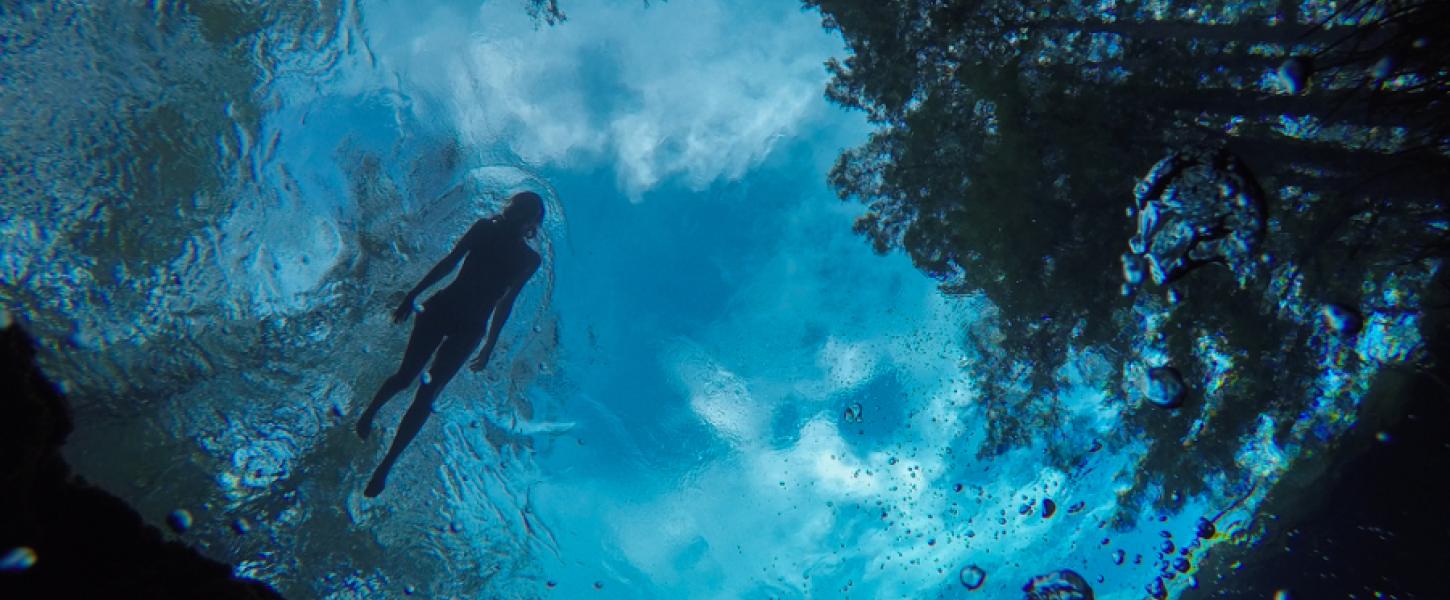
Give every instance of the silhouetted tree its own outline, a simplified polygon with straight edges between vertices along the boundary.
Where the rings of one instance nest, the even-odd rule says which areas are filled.
[[[846,42],[847,56],[829,61],[828,99],[864,112],[876,128],[864,144],[841,153],[829,179],[841,198],[866,205],[854,228],[879,252],[901,249],[950,293],[984,293],[1002,310],[1004,365],[1031,364],[1029,394],[989,394],[993,420],[987,452],[1000,452],[1024,441],[1023,415],[1049,415],[1056,370],[1069,346],[1111,342],[1126,335],[1119,259],[1134,228],[1124,211],[1132,206],[1135,182],[1171,151],[1190,146],[1227,147],[1265,189],[1273,236],[1261,249],[1263,256],[1293,260],[1306,293],[1316,297],[1355,296],[1366,274],[1447,255],[1444,205],[1450,171],[1450,41],[1436,27],[1450,21],[1450,2],[1357,0],[1326,11],[1291,0],[1255,6],[1201,2],[1119,3],[1107,14],[1097,4],[1054,0],[805,0]],[[1170,347],[1189,354],[1194,330],[1221,331],[1247,356],[1246,378],[1262,377],[1260,394],[1299,383],[1275,380],[1275,373],[1293,369],[1294,356],[1270,360],[1301,339],[1288,325],[1261,323],[1263,294],[1242,294],[1225,269],[1206,269],[1174,287],[1214,302],[1195,305],[1192,320],[1170,326]],[[1223,440],[1237,436],[1262,406],[1223,409]],[[1183,419],[1142,421],[1157,438],[1180,439],[1188,425]],[[1149,461],[1166,470],[1175,459],[1166,443]],[[1225,443],[1216,459],[1231,461]]]

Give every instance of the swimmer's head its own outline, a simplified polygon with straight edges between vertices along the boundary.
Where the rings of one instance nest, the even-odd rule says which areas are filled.
[[[527,191],[516,194],[510,198],[501,215],[502,222],[515,228],[527,236],[531,235],[534,231],[543,221],[545,208],[541,197],[534,192]]]

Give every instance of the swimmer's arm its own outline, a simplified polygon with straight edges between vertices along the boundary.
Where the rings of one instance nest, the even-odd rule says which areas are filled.
[[[402,322],[413,312],[416,299],[425,290],[445,277],[453,271],[482,233],[479,227],[475,225],[445,257],[437,263],[413,289],[409,291],[405,298],[394,313],[394,322]]]
[[[471,369],[475,371],[481,371],[486,365],[491,355],[503,326],[510,316],[516,298],[523,286],[539,267],[537,261],[508,290],[495,306],[492,315],[486,342],[479,354],[470,364]]]

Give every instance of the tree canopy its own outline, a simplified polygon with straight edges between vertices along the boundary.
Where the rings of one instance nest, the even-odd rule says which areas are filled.
[[[1170,357],[1188,355],[1216,336],[1241,359],[1241,393],[1259,395],[1300,384],[1277,375],[1295,366],[1293,348],[1309,335],[1293,323],[1264,320],[1294,297],[1319,302],[1363,297],[1362,282],[1390,279],[1406,267],[1429,269],[1446,255],[1450,161],[1450,40],[1428,24],[1450,22],[1450,2],[1361,0],[1338,4],[1271,0],[1241,3],[960,0],[805,0],[846,42],[847,56],[829,61],[828,99],[866,114],[875,128],[866,142],[839,155],[829,182],[842,198],[865,205],[855,228],[878,252],[903,251],[949,293],[983,293],[1000,309],[1004,336],[984,343],[980,382],[991,420],[988,452],[1029,444],[1029,431],[1064,425],[1054,408],[1057,371],[1072,348],[1099,344],[1123,350],[1126,339],[1143,334],[1138,296],[1153,291],[1194,304],[1152,331]],[[1224,168],[1231,174],[1182,182],[1158,204],[1175,202],[1172,193],[1236,185],[1255,191],[1223,191],[1224,199],[1254,195],[1265,215],[1242,260],[1205,260],[1220,263],[1159,286],[1124,287],[1125,273],[1137,267],[1127,241],[1146,227],[1164,227],[1134,193],[1157,163],[1203,172]],[[1248,431],[1264,404],[1245,403],[1217,409],[1216,436],[1202,436],[1200,459],[1231,461],[1229,441]],[[1199,439],[1182,417],[1140,420],[1162,442],[1148,458],[1161,477],[1182,456],[1179,439]],[[1221,239],[1224,233],[1205,220],[1193,239]],[[1026,387],[1009,385],[997,374],[1025,369]],[[1116,372],[1129,372],[1136,358],[1119,353]]]

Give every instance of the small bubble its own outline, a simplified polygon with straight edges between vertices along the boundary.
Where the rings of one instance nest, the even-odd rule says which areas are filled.
[[[602,590],[604,586],[603,582],[601,581],[598,581],[594,582],[593,586],[595,590]]]
[[[1166,598],[1167,594],[1162,578],[1155,578],[1154,580],[1145,586],[1145,591],[1147,591],[1148,595],[1156,600],[1162,600]]]
[[[1181,404],[1185,389],[1182,376],[1177,369],[1167,366],[1150,368],[1147,375],[1148,383],[1146,393],[1147,399],[1154,405],[1165,408],[1176,408]]]
[[[1122,565],[1126,557],[1124,550],[1118,549],[1113,553],[1112,557],[1115,565]]]
[[[970,590],[977,590],[985,583],[986,573],[983,569],[975,565],[969,565],[962,568],[959,573],[959,579],[963,586]]]
[[[1390,78],[1394,73],[1398,66],[1398,61],[1396,55],[1390,54],[1382,57],[1374,64],[1370,71],[1370,75],[1377,81],[1382,81]]]
[[[1291,95],[1299,94],[1307,85],[1309,76],[1312,70],[1312,63],[1308,58],[1296,56],[1288,59],[1282,63],[1277,71],[1280,86],[1282,90]]]
[[[1093,591],[1084,578],[1074,571],[1065,569],[1034,577],[1021,589],[1026,593],[1025,600],[1089,600],[1094,597]]]
[[[1051,518],[1055,513],[1056,509],[1056,505],[1054,501],[1050,499],[1044,499],[1042,506],[1043,509],[1042,514],[1043,518]]]
[[[1206,518],[1200,517],[1196,525],[1196,531],[1197,537],[1205,539],[1213,537],[1216,533],[1216,527],[1213,521]]]
[[[189,511],[185,509],[176,509],[167,515],[166,519],[166,523],[176,534],[184,533],[193,525],[193,518]]]
[[[1334,303],[1329,303],[1322,306],[1320,310],[1321,319],[1325,327],[1334,334],[1347,337],[1355,335],[1361,330],[1363,323],[1363,318],[1358,310],[1346,305]]]

